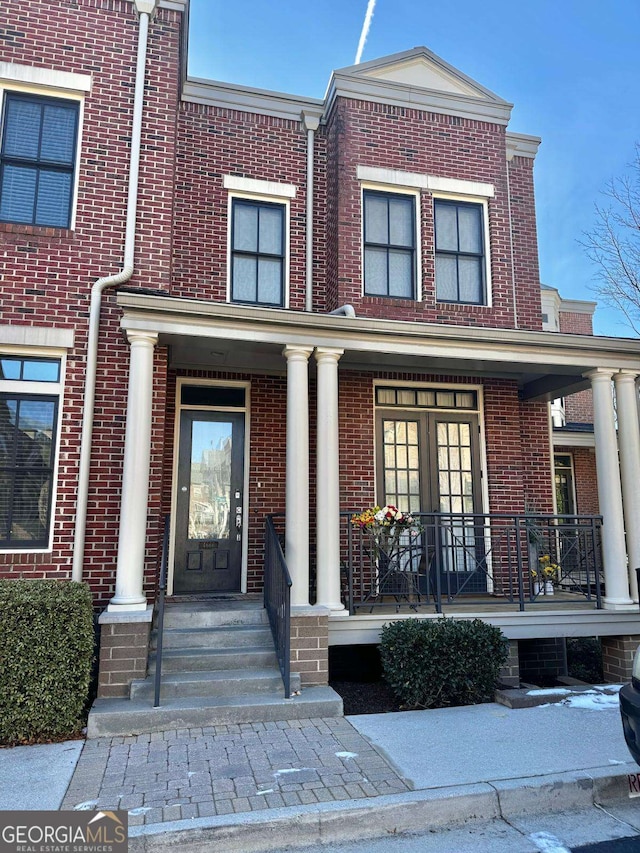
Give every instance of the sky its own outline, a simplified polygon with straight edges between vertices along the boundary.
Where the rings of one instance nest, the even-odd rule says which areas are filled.
[[[542,137],[535,170],[541,282],[558,288],[563,298],[597,300],[595,269],[579,242],[594,227],[595,204],[606,202],[602,194],[610,180],[628,173],[640,135],[640,2],[633,0],[483,0],[432,3],[427,0],[377,0],[362,58],[362,62],[423,45],[479,83],[514,104],[509,130]],[[332,69],[353,65],[367,8],[367,0],[234,0],[190,0],[189,75],[311,97],[323,98]],[[594,321],[596,334],[634,336],[620,312],[599,304]]]

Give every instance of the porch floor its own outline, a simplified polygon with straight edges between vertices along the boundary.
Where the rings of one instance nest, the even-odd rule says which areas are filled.
[[[512,601],[505,597],[488,595],[466,595],[448,603],[443,593],[442,604],[442,613],[453,615],[467,613],[508,613],[521,612],[518,599]],[[355,606],[355,615],[384,614],[417,612],[423,614],[436,612],[434,601],[423,596],[420,601],[412,595],[397,601],[391,596],[384,596],[384,600],[367,602]],[[526,596],[525,601],[525,612],[552,611],[556,609],[569,607],[573,610],[582,611],[597,610],[595,597],[590,600],[568,592],[556,591],[553,596],[541,595],[532,601]]]

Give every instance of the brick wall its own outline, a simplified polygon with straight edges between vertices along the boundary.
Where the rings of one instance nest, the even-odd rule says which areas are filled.
[[[75,231],[0,224],[0,298],[2,302],[2,323],[75,329],[75,347],[68,354],[64,402],[60,419],[61,443],[52,553],[40,554],[0,554],[0,574],[7,576],[70,578],[90,289],[96,278],[120,271],[122,260],[138,21],[133,3],[122,0],[78,0],[72,4],[43,0],[25,5],[17,0],[5,0],[2,11],[5,28],[0,54],[3,61],[92,75],[92,91],[86,95],[79,173],[79,191]],[[171,224],[175,146],[175,107],[179,74],[180,14],[163,8],[156,13],[149,29],[149,56],[143,129],[135,272],[130,284],[135,287],[168,287],[171,269]],[[120,314],[113,294],[105,296],[100,330],[95,425],[88,514],[85,570],[98,604],[104,604],[113,593],[128,367],[128,347],[119,329]],[[155,485],[161,469],[165,352],[157,352],[155,370],[151,513],[157,513],[160,497]],[[146,584],[152,586],[159,543],[158,525],[153,521],[149,532]]]
[[[621,636],[601,638],[603,663],[603,670],[605,682],[618,683],[630,681],[632,673],[632,665],[636,650],[640,644],[640,635],[622,635]]]
[[[574,479],[576,498],[576,513],[588,515],[599,515],[599,508],[597,486],[597,475],[594,448],[555,447],[555,452],[569,454],[573,457]]]
[[[520,675],[522,681],[545,686],[552,685],[558,675],[567,675],[565,642],[564,638],[541,638],[532,640],[522,640],[518,642],[518,648]]]

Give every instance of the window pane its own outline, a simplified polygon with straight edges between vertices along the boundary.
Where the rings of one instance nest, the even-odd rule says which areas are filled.
[[[36,360],[25,360],[23,364],[23,379],[30,381],[58,382],[60,365],[59,361],[47,360],[40,361]]]
[[[263,258],[260,258],[258,262],[258,294],[257,301],[261,303],[282,305],[281,284],[282,261]]]
[[[239,301],[252,302],[256,302],[257,292],[257,262],[255,258],[239,256],[234,256],[233,260],[232,277],[232,299]]]
[[[15,426],[17,406],[16,400],[0,400],[0,466],[13,466],[14,462],[16,434]]]
[[[365,241],[386,244],[389,242],[388,227],[388,210],[386,197],[367,193],[364,198],[365,208]]]
[[[389,225],[390,233],[389,242],[393,245],[413,248],[414,243],[413,224],[413,198],[404,199],[389,198]]]
[[[75,106],[69,107],[58,105],[45,105],[44,110],[40,156],[41,160],[73,166],[73,159],[76,129],[76,118],[77,112]]]
[[[365,250],[364,262],[365,260],[365,293],[372,295],[387,295],[387,250],[368,247]]]
[[[458,257],[458,264],[460,301],[465,302],[478,303],[482,302],[482,279],[481,266],[482,260],[478,258]]]
[[[413,296],[412,270],[413,253],[404,251],[389,250],[389,295],[410,298]]]
[[[257,207],[248,205],[235,203],[233,208],[234,214],[234,221],[233,246],[234,250],[256,252],[257,250],[257,238],[258,216]]]
[[[3,359],[0,360],[0,379],[20,379],[21,360],[17,359]]]
[[[442,256],[436,256],[436,295],[438,300],[449,301],[458,301],[457,278],[457,268],[456,257]]]
[[[36,171],[30,168],[20,167],[5,164],[3,172],[2,185],[0,192],[0,219],[16,222],[31,223],[33,218],[33,214],[36,180]]]
[[[436,249],[444,251],[458,251],[457,229],[456,218],[456,209],[454,205],[444,204],[440,204],[435,202],[435,219]]]
[[[13,476],[11,472],[0,472],[0,541],[7,539],[8,534],[9,514]]]
[[[481,254],[482,250],[481,215],[481,208],[478,206],[459,206],[458,211],[459,241],[459,248],[461,252]]]
[[[282,209],[266,207],[259,208],[259,246],[258,251],[262,253],[275,254],[282,255]]]
[[[41,107],[39,103],[26,101],[10,98],[7,104],[5,133],[4,137],[3,154],[22,158],[37,159],[40,133]]]
[[[69,223],[69,215],[71,192],[71,174],[67,172],[50,172],[42,170],[40,174],[36,210],[35,223],[39,225],[61,227],[67,227]]]
[[[52,464],[52,443],[55,413],[55,405],[54,401],[32,400],[21,400],[19,414],[16,461],[19,466],[48,466]]]

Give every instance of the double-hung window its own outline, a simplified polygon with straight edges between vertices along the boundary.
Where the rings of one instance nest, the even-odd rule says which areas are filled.
[[[0,221],[42,226],[68,228],[71,222],[79,115],[78,102],[7,91],[5,95],[2,122],[2,138],[0,148]]]
[[[50,539],[53,489],[57,439],[61,364],[59,359],[0,355],[0,548],[15,550],[48,547]]]
[[[477,203],[439,199],[434,199],[435,230],[435,256],[436,296],[438,301],[471,304],[486,304],[485,257],[484,234],[484,206]]]
[[[285,229],[285,205],[276,203],[234,198],[232,204],[231,263],[231,300],[237,302],[270,306],[284,306]]]
[[[415,197],[411,195],[384,193],[372,190],[364,190],[364,294],[369,295],[415,299],[416,257]]]

